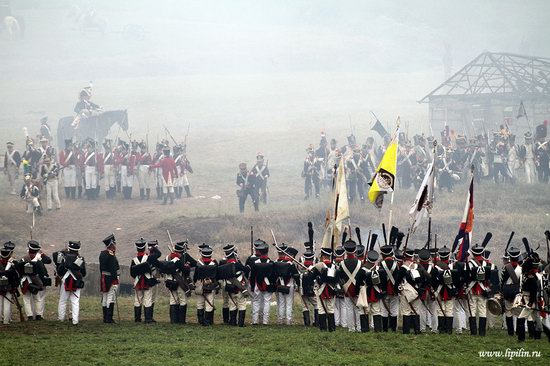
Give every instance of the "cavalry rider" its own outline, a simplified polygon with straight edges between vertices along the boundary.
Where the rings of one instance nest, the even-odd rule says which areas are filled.
[[[74,108],[74,112],[76,113],[75,119],[73,121],[72,126],[76,129],[79,125],[82,118],[87,119],[87,118],[100,115],[103,111],[101,106],[91,102],[92,92],[92,86],[88,86],[83,88],[80,92],[79,96],[79,100],[76,104]]]

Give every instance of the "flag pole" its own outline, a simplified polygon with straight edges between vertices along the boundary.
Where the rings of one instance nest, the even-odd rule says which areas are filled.
[[[432,239],[432,214],[433,204],[435,192],[434,186],[435,174],[435,170],[432,174],[430,184],[431,190],[429,198],[428,207],[428,242],[427,246],[429,250]],[[436,158],[436,152],[437,140],[434,140],[432,153],[433,155],[432,170],[436,169],[435,168]]]
[[[394,189],[392,190],[390,202],[389,216],[388,229],[389,230],[391,230],[392,225],[393,207],[395,189],[395,185],[394,184]],[[397,150],[398,152],[399,144],[399,132],[400,120],[400,116],[398,116],[396,122],[397,126],[396,131],[396,135],[395,137],[397,146]],[[396,177],[397,175],[397,169],[396,171]]]

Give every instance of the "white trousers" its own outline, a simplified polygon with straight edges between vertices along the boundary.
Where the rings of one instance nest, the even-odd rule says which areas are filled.
[[[63,169],[64,181],[64,187],[76,187],[76,169],[74,165],[69,165]]]
[[[29,290],[27,293],[23,294],[24,306],[25,312],[28,317],[41,316],[43,317],[45,305],[46,290],[42,290],[35,294],[31,294]]]
[[[456,299],[454,309],[454,318],[453,323],[455,329],[467,329],[468,325],[467,320],[468,304],[466,299]]]
[[[335,322],[336,326],[341,326],[345,328],[347,327],[347,316],[345,304],[344,305],[345,299],[343,298],[337,297],[335,301]]]
[[[121,180],[121,186],[124,187],[132,187],[133,183],[134,176],[132,175],[128,175],[128,167],[124,165],[123,164],[120,168]]]
[[[151,188],[152,174],[149,170],[149,165],[141,165],[139,166],[138,175],[138,181],[140,189],[146,189]]]
[[[27,201],[27,207],[26,212],[28,213],[32,213],[35,208],[40,207],[40,203],[39,202],[38,197],[29,197],[31,198],[27,198],[26,203]]]
[[[3,324],[8,324],[11,320],[11,302],[13,302],[13,295],[9,292],[4,295],[0,295],[0,317],[2,317]]]
[[[46,191],[47,207],[50,211],[52,208],[52,199],[57,209],[61,208],[61,205],[59,197],[58,188],[58,180],[56,179],[49,179],[47,182],[46,187]]]
[[[334,314],[335,308],[335,303],[336,299],[337,298],[333,297],[329,299],[322,299],[318,296],[317,295],[318,313],[319,315],[326,314]]]
[[[381,314],[383,317],[387,317],[391,316],[393,317],[397,317],[399,313],[399,296],[391,295],[393,296],[386,296],[382,301],[387,305],[381,304]],[[389,313],[388,311],[389,308]]]
[[[116,187],[116,182],[115,169],[113,165],[105,165],[104,168],[104,187],[106,191],[112,188]]]
[[[214,294],[213,292],[201,295],[197,295],[197,303],[196,305],[198,310],[204,309],[206,312],[210,312],[214,311],[213,304],[214,306]]]
[[[62,283],[60,286],[60,293],[58,307],[58,320],[63,321],[65,320],[66,316],[67,301],[69,301],[71,306],[71,313],[72,323],[76,325],[79,321],[79,306],[81,290],[79,288],[74,292],[66,291],[65,287]]]
[[[169,291],[170,293],[170,305],[186,305],[187,303],[187,297],[184,291],[179,286],[176,291]]]
[[[95,166],[86,166],[85,169],[85,185],[86,183],[85,189],[96,189],[97,187],[97,170]]]
[[[147,307],[151,307],[153,304],[153,290],[154,289],[150,288],[145,290],[141,290],[135,289],[134,292],[134,307],[138,307],[142,306]]]
[[[290,283],[290,289],[289,294],[285,294],[278,292],[276,293],[277,305],[277,318],[278,324],[284,324],[291,325],[293,321],[293,311],[294,295],[295,289],[294,284]]]
[[[102,292],[102,306],[105,307],[109,307],[110,304],[116,303],[116,298],[117,298],[116,294],[118,290],[118,285],[112,285],[109,290],[108,292]]]
[[[525,169],[526,181],[528,184],[532,184],[536,182],[536,170],[535,163],[531,160],[529,160],[525,162]]]
[[[476,315],[480,317],[486,317],[487,315],[486,302],[487,304],[487,298],[481,295],[477,295],[469,294],[470,304],[472,313],[468,316],[475,317],[477,316]]]
[[[15,189],[16,185],[15,186],[16,181],[16,177],[18,172],[18,168],[15,165],[8,163],[7,172],[7,174],[11,190],[11,194],[15,194],[16,193]]]
[[[360,325],[359,312],[357,307],[355,304],[356,300],[355,298],[345,297],[344,302],[345,312],[347,317],[346,320],[346,325],[349,331],[353,332],[360,331]],[[359,324],[359,328],[357,328],[357,324]]]
[[[443,301],[445,300],[441,300],[438,302],[442,305],[441,306],[437,305],[436,310],[437,316],[446,317],[452,317],[454,313],[454,304],[455,300],[453,299],[449,299],[451,300]]]
[[[259,324],[259,315],[261,311],[262,317],[261,324],[265,325],[269,324],[269,319],[270,305],[272,294],[271,292],[265,291],[263,292],[258,289],[256,286],[254,291],[255,295],[252,301],[252,324]]]

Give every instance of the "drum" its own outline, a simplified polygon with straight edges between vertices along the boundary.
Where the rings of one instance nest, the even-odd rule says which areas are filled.
[[[496,293],[494,297],[487,300],[487,308],[491,314],[498,316],[503,314],[505,309],[504,300],[504,299],[501,293]]]
[[[512,305],[511,312],[514,316],[519,316],[522,310],[525,306],[523,302],[523,296],[520,292],[519,294],[517,294],[514,300]]]

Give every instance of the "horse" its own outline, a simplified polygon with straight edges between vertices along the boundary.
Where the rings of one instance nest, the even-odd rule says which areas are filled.
[[[22,27],[20,26],[19,22],[16,18],[16,17],[9,15],[11,16],[5,16],[3,20],[3,24],[5,29],[6,29],[8,36],[9,41],[17,40],[21,39],[23,35]]]
[[[64,117],[59,120],[57,131],[57,140],[59,149],[61,150],[65,148],[64,143],[65,140],[70,139],[81,141],[81,142],[87,139],[91,139],[99,143],[103,141],[107,136],[112,126],[116,123],[123,131],[127,131],[129,126],[127,110],[115,110],[111,111],[107,111],[97,116],[90,117],[86,119],[81,119],[79,126],[75,129],[72,125],[74,118],[73,116]]]

